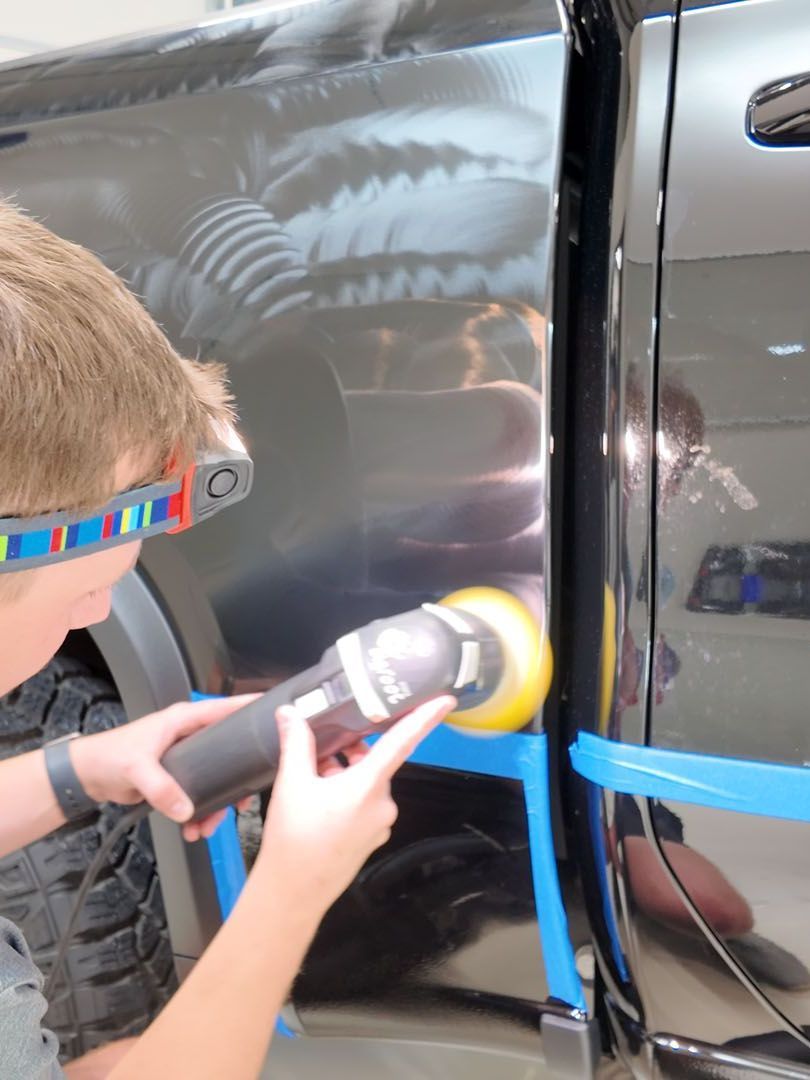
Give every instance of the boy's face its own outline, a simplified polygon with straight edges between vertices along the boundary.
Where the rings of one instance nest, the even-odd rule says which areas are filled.
[[[85,556],[27,571],[30,578],[20,596],[10,601],[0,601],[0,634],[5,644],[0,669],[0,694],[10,691],[40,670],[56,653],[70,630],[80,629],[103,621],[110,613],[112,586],[135,566],[142,543],[135,541]],[[125,459],[116,471],[116,489],[123,492],[138,482],[140,471]]]

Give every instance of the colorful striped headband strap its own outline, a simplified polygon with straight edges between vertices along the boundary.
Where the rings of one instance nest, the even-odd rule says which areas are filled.
[[[0,573],[28,569],[66,559],[82,556],[120,544],[144,539],[165,532],[178,532],[245,497],[252,484],[252,462],[248,455],[233,450],[226,453],[206,453],[178,480],[137,488],[115,497],[103,508],[89,516],[66,513],[55,513],[32,518],[0,518]]]

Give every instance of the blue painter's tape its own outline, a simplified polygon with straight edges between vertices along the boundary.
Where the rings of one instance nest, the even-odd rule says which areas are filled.
[[[224,920],[230,914],[237,901],[246,880],[246,871],[237,829],[235,812],[232,808],[228,808],[225,819],[207,841],[208,849],[221,913]]]
[[[560,892],[551,822],[549,790],[547,736],[542,734],[523,737],[538,745],[527,754],[521,754],[520,761],[523,766],[531,764],[531,768],[524,768],[522,777],[527,816],[530,853],[536,905],[547,980],[551,995],[586,1012],[586,1005],[582,984],[576,968],[565,911]]]
[[[276,1029],[277,1033],[284,1037],[293,1039],[298,1037],[297,1033],[291,1030],[280,1015],[276,1020]]]
[[[585,1012],[586,1006],[581,980],[577,972],[560,890],[552,834],[548,776],[548,740],[545,734],[505,734],[488,737],[463,734],[446,725],[441,725],[422,741],[408,760],[412,763],[522,781],[527,817],[531,867],[540,936],[549,991],[552,996]]]
[[[237,828],[235,811],[229,807],[225,819],[211,837],[206,840],[222,919],[226,919],[235,905],[247,878],[246,870]],[[276,1033],[287,1038],[298,1037],[279,1016],[276,1021]],[[192,692],[192,700],[204,700],[213,696]]]
[[[548,985],[551,996],[585,1012],[586,1008],[583,988],[576,967],[560,890],[552,834],[548,776],[548,740],[545,734],[505,734],[488,737],[464,734],[446,725],[439,725],[416,749],[409,759],[409,763],[521,781],[526,807],[531,868],[540,936]],[[234,819],[230,824],[233,840],[223,840],[212,866],[219,896],[231,897],[236,873],[228,868],[228,860],[238,859],[244,876],[244,867]],[[224,876],[221,895],[218,875]],[[215,836],[221,833],[227,823],[223,823]],[[197,699],[206,695],[194,694]]]
[[[545,735],[508,734],[488,736],[461,733],[452,727],[444,724],[437,728],[419,744],[408,760],[413,764],[422,764],[522,781],[525,775],[530,775],[537,764],[538,757],[545,759]],[[375,736],[367,741],[375,741]]]
[[[581,731],[570,749],[572,766],[576,772],[600,786],[617,792],[702,805],[715,808],[791,820],[810,821],[810,768],[658,748],[615,741]]]

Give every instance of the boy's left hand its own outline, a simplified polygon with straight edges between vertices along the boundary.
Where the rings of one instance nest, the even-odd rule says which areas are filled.
[[[161,758],[174,743],[198,730],[217,722],[256,699],[256,694],[235,697],[180,703],[113,730],[80,738],[70,744],[70,755],[73,766],[88,795],[97,801],[130,804],[145,800],[154,808],[178,823],[188,822],[193,810],[192,803],[181,787],[160,764]],[[226,814],[223,810],[200,821],[185,825],[183,832],[188,841],[211,836]]]

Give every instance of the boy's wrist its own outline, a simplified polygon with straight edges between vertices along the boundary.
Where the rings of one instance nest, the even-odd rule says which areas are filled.
[[[103,781],[103,771],[97,767],[94,742],[92,736],[81,736],[71,742],[70,747],[71,760],[75,771],[87,795],[98,803],[106,801],[107,797]]]
[[[324,890],[312,887],[311,877],[307,875],[307,881],[302,880],[288,865],[282,865],[272,853],[260,853],[249,876],[247,886],[261,893],[265,904],[277,904],[286,921],[291,920],[314,933],[331,904]]]
[[[44,745],[42,750],[47,777],[65,820],[69,822],[80,819],[95,809],[99,800],[88,791],[83,778],[77,770],[72,748],[81,740],[79,733],[73,732],[48,742]]]

